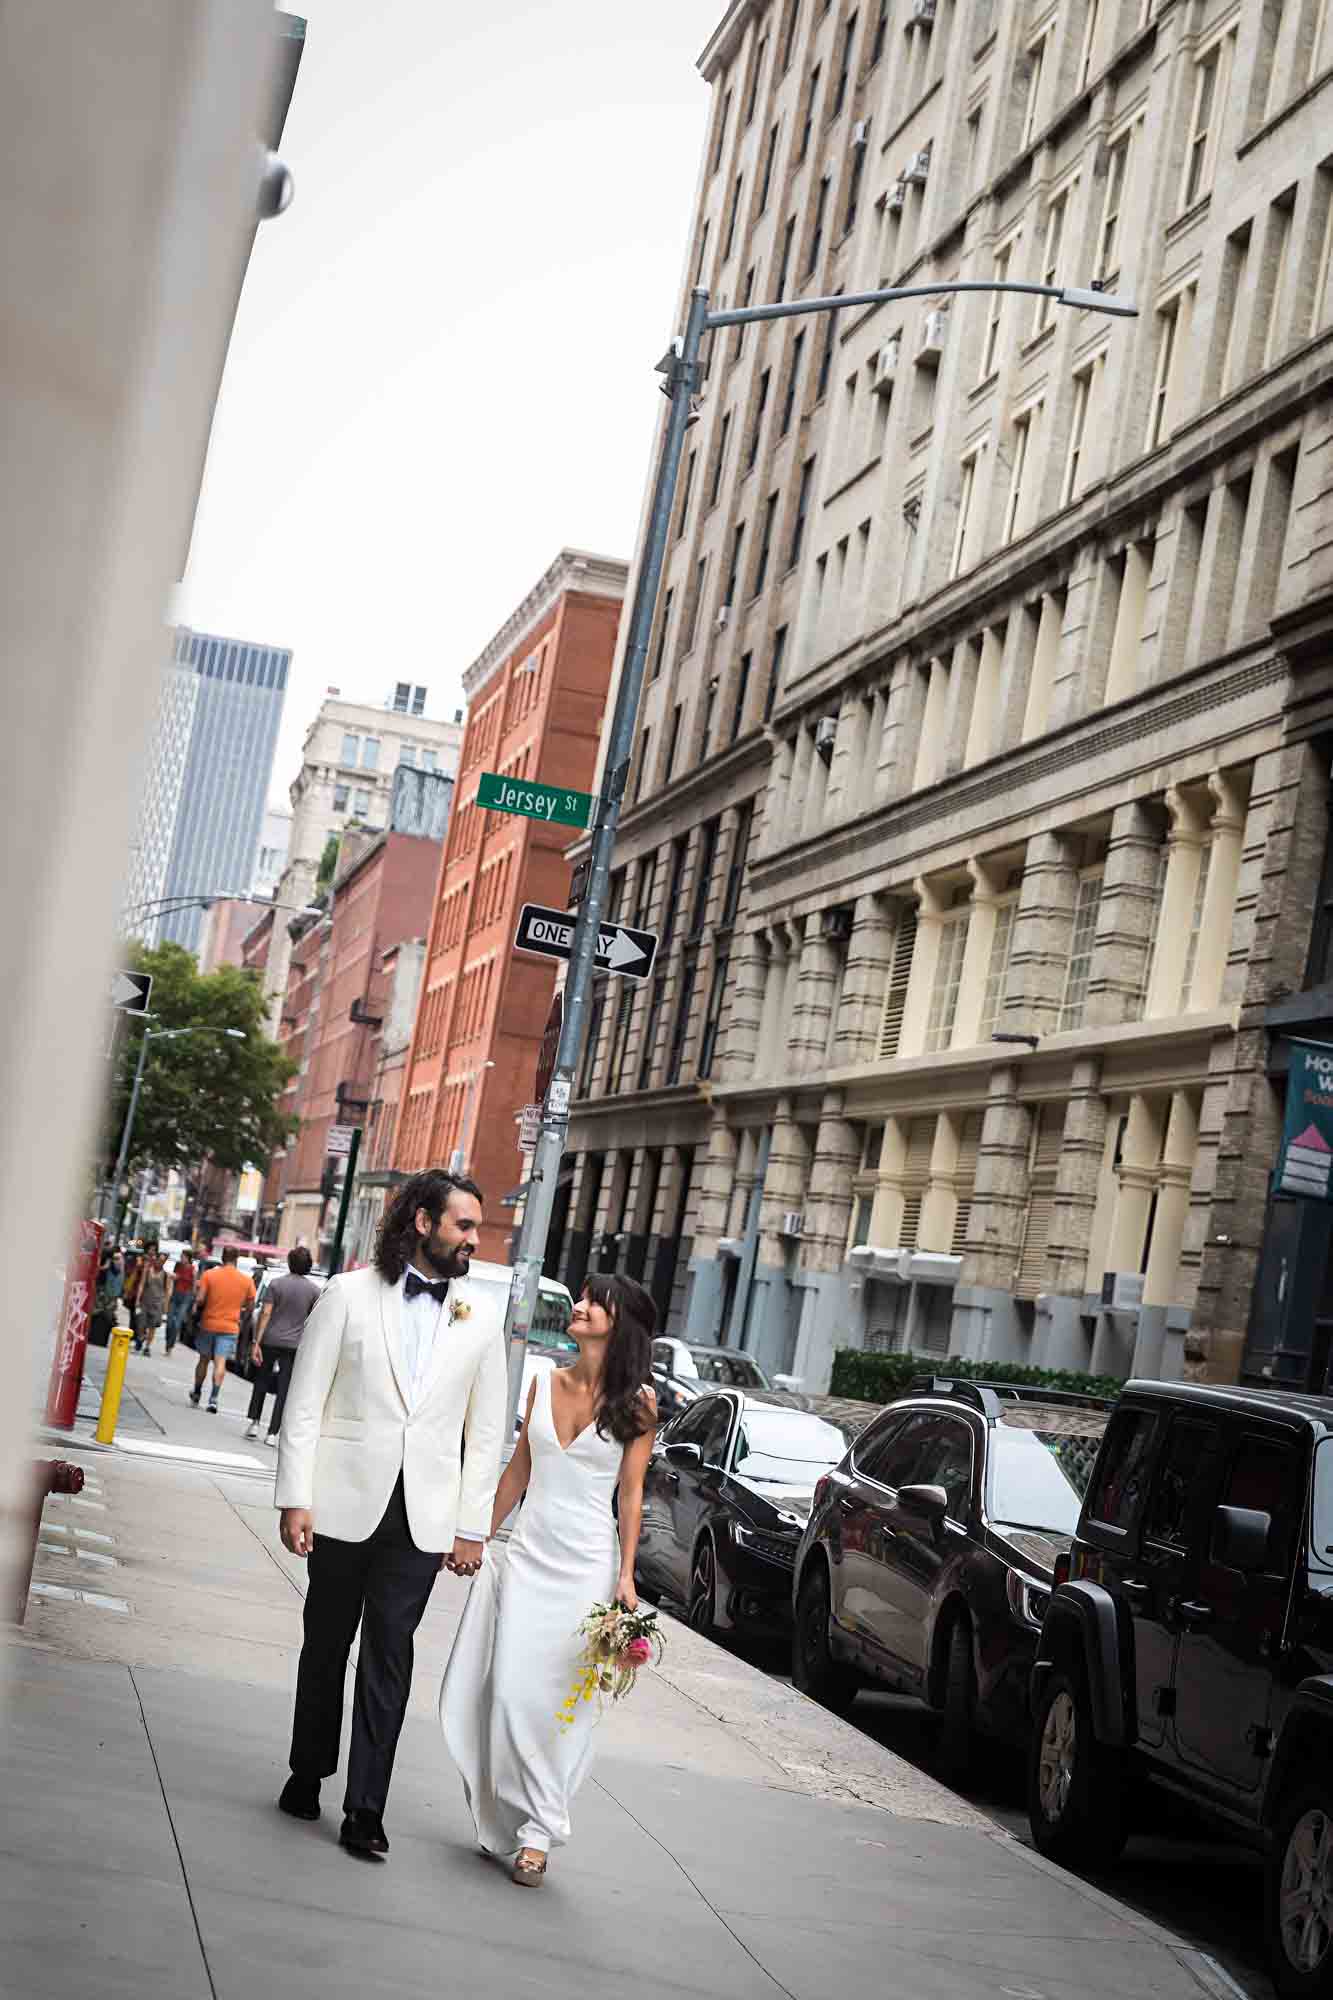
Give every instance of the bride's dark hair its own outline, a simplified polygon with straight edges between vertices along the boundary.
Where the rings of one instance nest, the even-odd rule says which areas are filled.
[[[649,1293],[635,1280],[618,1274],[588,1273],[583,1289],[589,1301],[606,1312],[612,1323],[604,1360],[601,1389],[602,1397],[596,1421],[597,1432],[625,1446],[654,1426],[654,1418],[640,1391],[651,1382],[651,1344],[657,1321],[657,1310]]]

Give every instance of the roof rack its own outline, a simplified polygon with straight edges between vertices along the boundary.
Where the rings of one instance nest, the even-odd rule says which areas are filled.
[[[990,1423],[997,1421],[1001,1403],[1037,1403],[1063,1407],[1107,1410],[1113,1406],[1114,1399],[1083,1392],[1058,1389],[1048,1389],[1039,1385],[922,1375],[911,1379],[904,1393],[909,1395],[932,1394],[946,1395],[980,1409]]]

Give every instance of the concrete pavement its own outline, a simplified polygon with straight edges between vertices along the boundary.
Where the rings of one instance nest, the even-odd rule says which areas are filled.
[[[443,1576],[420,1634],[413,1694],[388,1815],[393,1857],[384,1869],[356,1863],[336,1848],[338,1784],[327,1786],[324,1821],[304,1828],[277,1814],[300,1624],[303,1567],[280,1550],[271,1503],[272,1454],[243,1440],[244,1391],[229,1382],[223,1415],[211,1419],[184,1403],[192,1356],[132,1363],[138,1418],[114,1454],[71,1448],[96,1485],[85,1506],[52,1499],[36,1583],[71,1593],[34,1599],[26,1628],[7,1647],[0,1994],[252,1999],[253,1994],[433,1996],[457,1983],[506,1995],[788,1995],[790,2000],[881,2000],[885,1991],[942,1999],[1083,2000],[1083,1996],[1193,1996],[1234,1991],[1208,1960],[1088,1886],[1047,1867],[972,1807],[871,1740],[678,1625],[668,1626],[668,1659],[604,1725],[598,1761],[543,1893],[524,1896],[473,1850],[466,1808],[434,1722],[435,1696],[467,1585]]]

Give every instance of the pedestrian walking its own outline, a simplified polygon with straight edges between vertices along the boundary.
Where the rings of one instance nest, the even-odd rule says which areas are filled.
[[[197,1269],[189,1252],[185,1250],[177,1259],[171,1279],[171,1292],[167,1310],[166,1331],[166,1353],[171,1353],[185,1328],[193,1303]]]
[[[147,1259],[139,1290],[138,1304],[135,1316],[135,1349],[140,1354],[151,1354],[155,1336],[164,1319],[167,1308],[167,1281],[164,1256],[153,1252]]]
[[[208,1406],[209,1414],[218,1414],[220,1392],[225,1378],[227,1361],[236,1353],[242,1311],[255,1301],[255,1287],[251,1278],[237,1269],[237,1250],[229,1243],[221,1249],[221,1264],[206,1271],[198,1283],[199,1329],[194,1341],[198,1358],[190,1401],[199,1407],[203,1386],[211,1362],[213,1377]]]
[[[441,1566],[470,1577],[480,1566],[497,1484],[507,1393],[503,1305],[466,1282],[482,1216],[480,1191],[471,1180],[434,1168],[405,1181],[383,1220],[373,1267],[336,1277],[326,1286],[302,1336],[280,1435],[276,1496],[285,1548],[309,1561],[288,1781],[278,1805],[297,1820],[319,1819],[321,1780],[337,1771],[347,1661],[359,1625],[361,1630],[341,1844],[364,1859],[388,1856],[383,1816],[412,1679],[414,1637]]]
[[[257,1371],[250,1403],[247,1438],[259,1438],[264,1399],[270,1387],[275,1395],[266,1441],[269,1446],[276,1446],[302,1332],[321,1294],[311,1278],[312,1258],[308,1248],[296,1247],[287,1254],[288,1274],[274,1278],[268,1288],[255,1330],[250,1357]],[[271,1361],[265,1365],[265,1342]]]
[[[124,1285],[124,1260],[119,1250],[111,1250],[105,1254],[100,1267],[94,1312],[90,1327],[90,1339],[95,1345],[106,1346],[115,1318],[116,1308],[121,1299]]]

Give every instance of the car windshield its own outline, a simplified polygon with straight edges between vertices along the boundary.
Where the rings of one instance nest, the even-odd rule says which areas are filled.
[[[1314,1475],[1312,1485],[1310,1539],[1310,1571],[1312,1585],[1323,1593],[1333,1592],[1333,1438],[1325,1438],[1317,1445],[1314,1456]]]
[[[732,1387],[763,1389],[770,1386],[762,1370],[750,1356],[736,1352],[706,1348],[689,1349],[699,1379]]]
[[[805,1412],[753,1406],[745,1408],[737,1436],[732,1469],[745,1478],[786,1486],[812,1488],[819,1476],[841,1460],[847,1447],[840,1429]]]
[[[1076,1530],[1090,1465],[1082,1464],[1087,1452],[1070,1450],[1085,1443],[1061,1434],[997,1426],[992,1433],[989,1516],[997,1522],[1072,1535]]]

